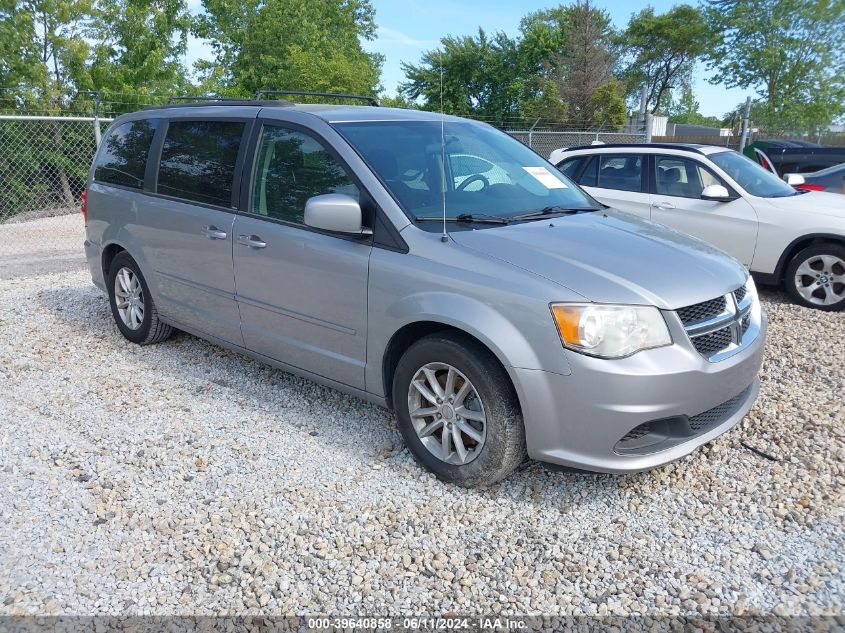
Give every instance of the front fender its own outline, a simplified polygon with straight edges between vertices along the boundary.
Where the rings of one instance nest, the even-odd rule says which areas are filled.
[[[466,333],[483,343],[499,360],[511,376],[518,392],[517,375],[512,369],[542,369],[567,376],[571,372],[547,306],[537,301],[535,305],[513,306],[513,314],[506,315],[489,303],[464,295],[443,291],[431,291],[407,295],[389,305],[378,317],[378,322],[371,324],[368,339],[368,358],[366,376],[367,390],[384,397],[383,374],[384,355],[394,334],[406,326],[415,323],[432,322],[450,326]]]

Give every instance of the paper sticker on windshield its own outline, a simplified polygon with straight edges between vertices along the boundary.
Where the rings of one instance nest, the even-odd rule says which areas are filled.
[[[523,167],[524,170],[547,188],[550,189],[560,189],[567,188],[566,184],[552,174],[546,167],[540,166],[536,167]]]

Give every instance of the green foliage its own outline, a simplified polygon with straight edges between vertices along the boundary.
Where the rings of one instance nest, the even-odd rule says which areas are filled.
[[[448,112],[478,116],[499,123],[506,121],[531,124],[539,117],[545,126],[564,123],[582,126],[599,126],[603,117],[610,117],[606,125],[615,128],[624,124],[625,112],[624,100],[619,104],[620,85],[612,80],[619,56],[608,12],[598,9],[587,0],[578,0],[573,4],[531,13],[520,22],[520,34],[515,40],[500,32],[489,37],[482,28],[473,36],[442,38],[440,48],[425,53],[418,64],[402,64],[408,81],[401,85],[402,94],[412,100],[420,100],[424,108],[437,110],[440,106],[440,68],[443,68],[443,108]]]
[[[527,75],[524,81],[525,90],[523,98],[526,102],[526,111],[540,110],[559,120],[567,118],[570,125],[584,127],[593,125],[596,108],[594,97],[597,90],[613,78],[619,58],[619,47],[607,12],[597,8],[588,0],[578,0],[574,3],[532,13],[523,18],[520,27],[521,35],[520,46],[522,66]],[[604,89],[602,99],[607,101],[616,88]]]
[[[521,73],[519,72],[516,42],[501,32],[490,37],[480,28],[476,36],[446,37],[441,40],[441,47],[424,53],[418,65],[403,63],[402,67],[408,80],[400,85],[400,93],[412,101],[421,100],[423,109],[441,110],[441,70],[442,66],[442,107],[445,112],[457,114],[468,114],[501,123],[505,119],[520,116]]]
[[[717,71],[711,82],[731,87],[750,88],[757,90],[763,105],[755,115],[754,123],[763,126],[770,133],[785,131],[810,131],[826,125],[845,113],[845,0],[706,0],[706,15],[712,29],[721,35],[709,54],[709,66]]]
[[[29,121],[7,121],[0,121],[0,169],[3,185],[0,189],[0,219],[31,211],[75,208],[84,184],[89,164],[95,148],[91,124],[87,122]]]
[[[682,3],[674,7],[664,14],[656,15],[653,8],[649,7],[632,16],[619,42],[628,49],[629,62],[623,72],[631,94],[638,95],[640,86],[644,83],[648,86],[647,109],[654,114],[663,111],[671,100],[671,91],[689,81],[696,62],[707,50],[713,39],[710,27],[699,9]]]
[[[535,122],[538,118],[548,126],[554,126],[555,122],[565,122],[569,117],[569,110],[567,105],[561,100],[559,83],[552,77],[537,76],[528,80],[522,103],[523,112],[527,122]]]
[[[588,129],[601,129],[608,132],[616,132],[621,131],[626,121],[627,111],[623,95],[625,86],[619,80],[610,79],[598,87],[591,96],[586,107],[581,113],[581,118]]]
[[[214,62],[198,66],[205,86],[217,92],[247,96],[260,89],[282,89],[345,92],[375,96],[379,88],[381,56],[365,52],[360,42],[375,37],[374,11],[368,0],[325,0],[318,2],[303,0],[203,0],[205,13],[197,18],[194,27],[195,34],[210,41],[215,54]]]
[[[98,0],[89,32],[95,42],[87,75],[79,87],[100,91],[106,101],[124,101],[122,94],[134,93],[142,103],[146,95],[180,93],[188,87],[187,72],[181,60],[185,53],[191,21],[185,0]],[[120,111],[136,107],[131,101],[119,107],[108,109]]]
[[[43,84],[43,69],[40,64],[39,49],[34,38],[34,16],[30,11],[22,11],[15,0],[0,0],[0,99],[12,99],[21,93],[31,90],[32,86]],[[0,102],[0,107],[8,106]]]
[[[15,3],[13,11],[24,37],[28,38],[37,54],[29,57],[30,68],[28,72],[32,82],[24,92],[28,98],[37,100],[43,108],[55,109],[59,108],[59,99],[75,88],[80,75],[84,75],[90,46],[85,36],[85,27],[91,17],[92,9],[90,0],[23,0]]]
[[[386,107],[391,107],[409,109],[415,108],[415,104],[407,99],[404,95],[400,93],[395,96],[390,96],[386,94],[382,94],[378,99],[381,106]]]

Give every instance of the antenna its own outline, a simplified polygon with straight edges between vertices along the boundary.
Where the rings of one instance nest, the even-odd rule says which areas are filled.
[[[441,237],[441,241],[445,243],[448,242],[447,224],[446,215],[446,181],[445,158],[446,154],[445,149],[445,127],[443,107],[443,75],[442,50],[439,51],[440,65],[440,93],[441,135],[441,191],[442,205],[443,231]]]

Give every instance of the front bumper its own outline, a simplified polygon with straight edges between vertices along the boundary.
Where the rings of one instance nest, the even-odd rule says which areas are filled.
[[[513,369],[522,406],[529,457],[536,460],[601,472],[620,473],[647,470],[682,457],[736,425],[751,408],[759,391],[758,373],[762,362],[767,325],[767,318],[762,314],[758,335],[737,354],[718,362],[708,362],[691,345],[682,343],[639,353],[627,358],[610,361],[567,352],[572,372],[567,376],[539,370]],[[682,429],[651,441],[637,441],[635,428],[650,428],[649,422],[654,422],[653,428]],[[634,435],[633,450],[620,448],[620,440]],[[691,419],[710,419],[708,425],[689,424]],[[719,418],[707,417],[711,412],[724,414]]]

